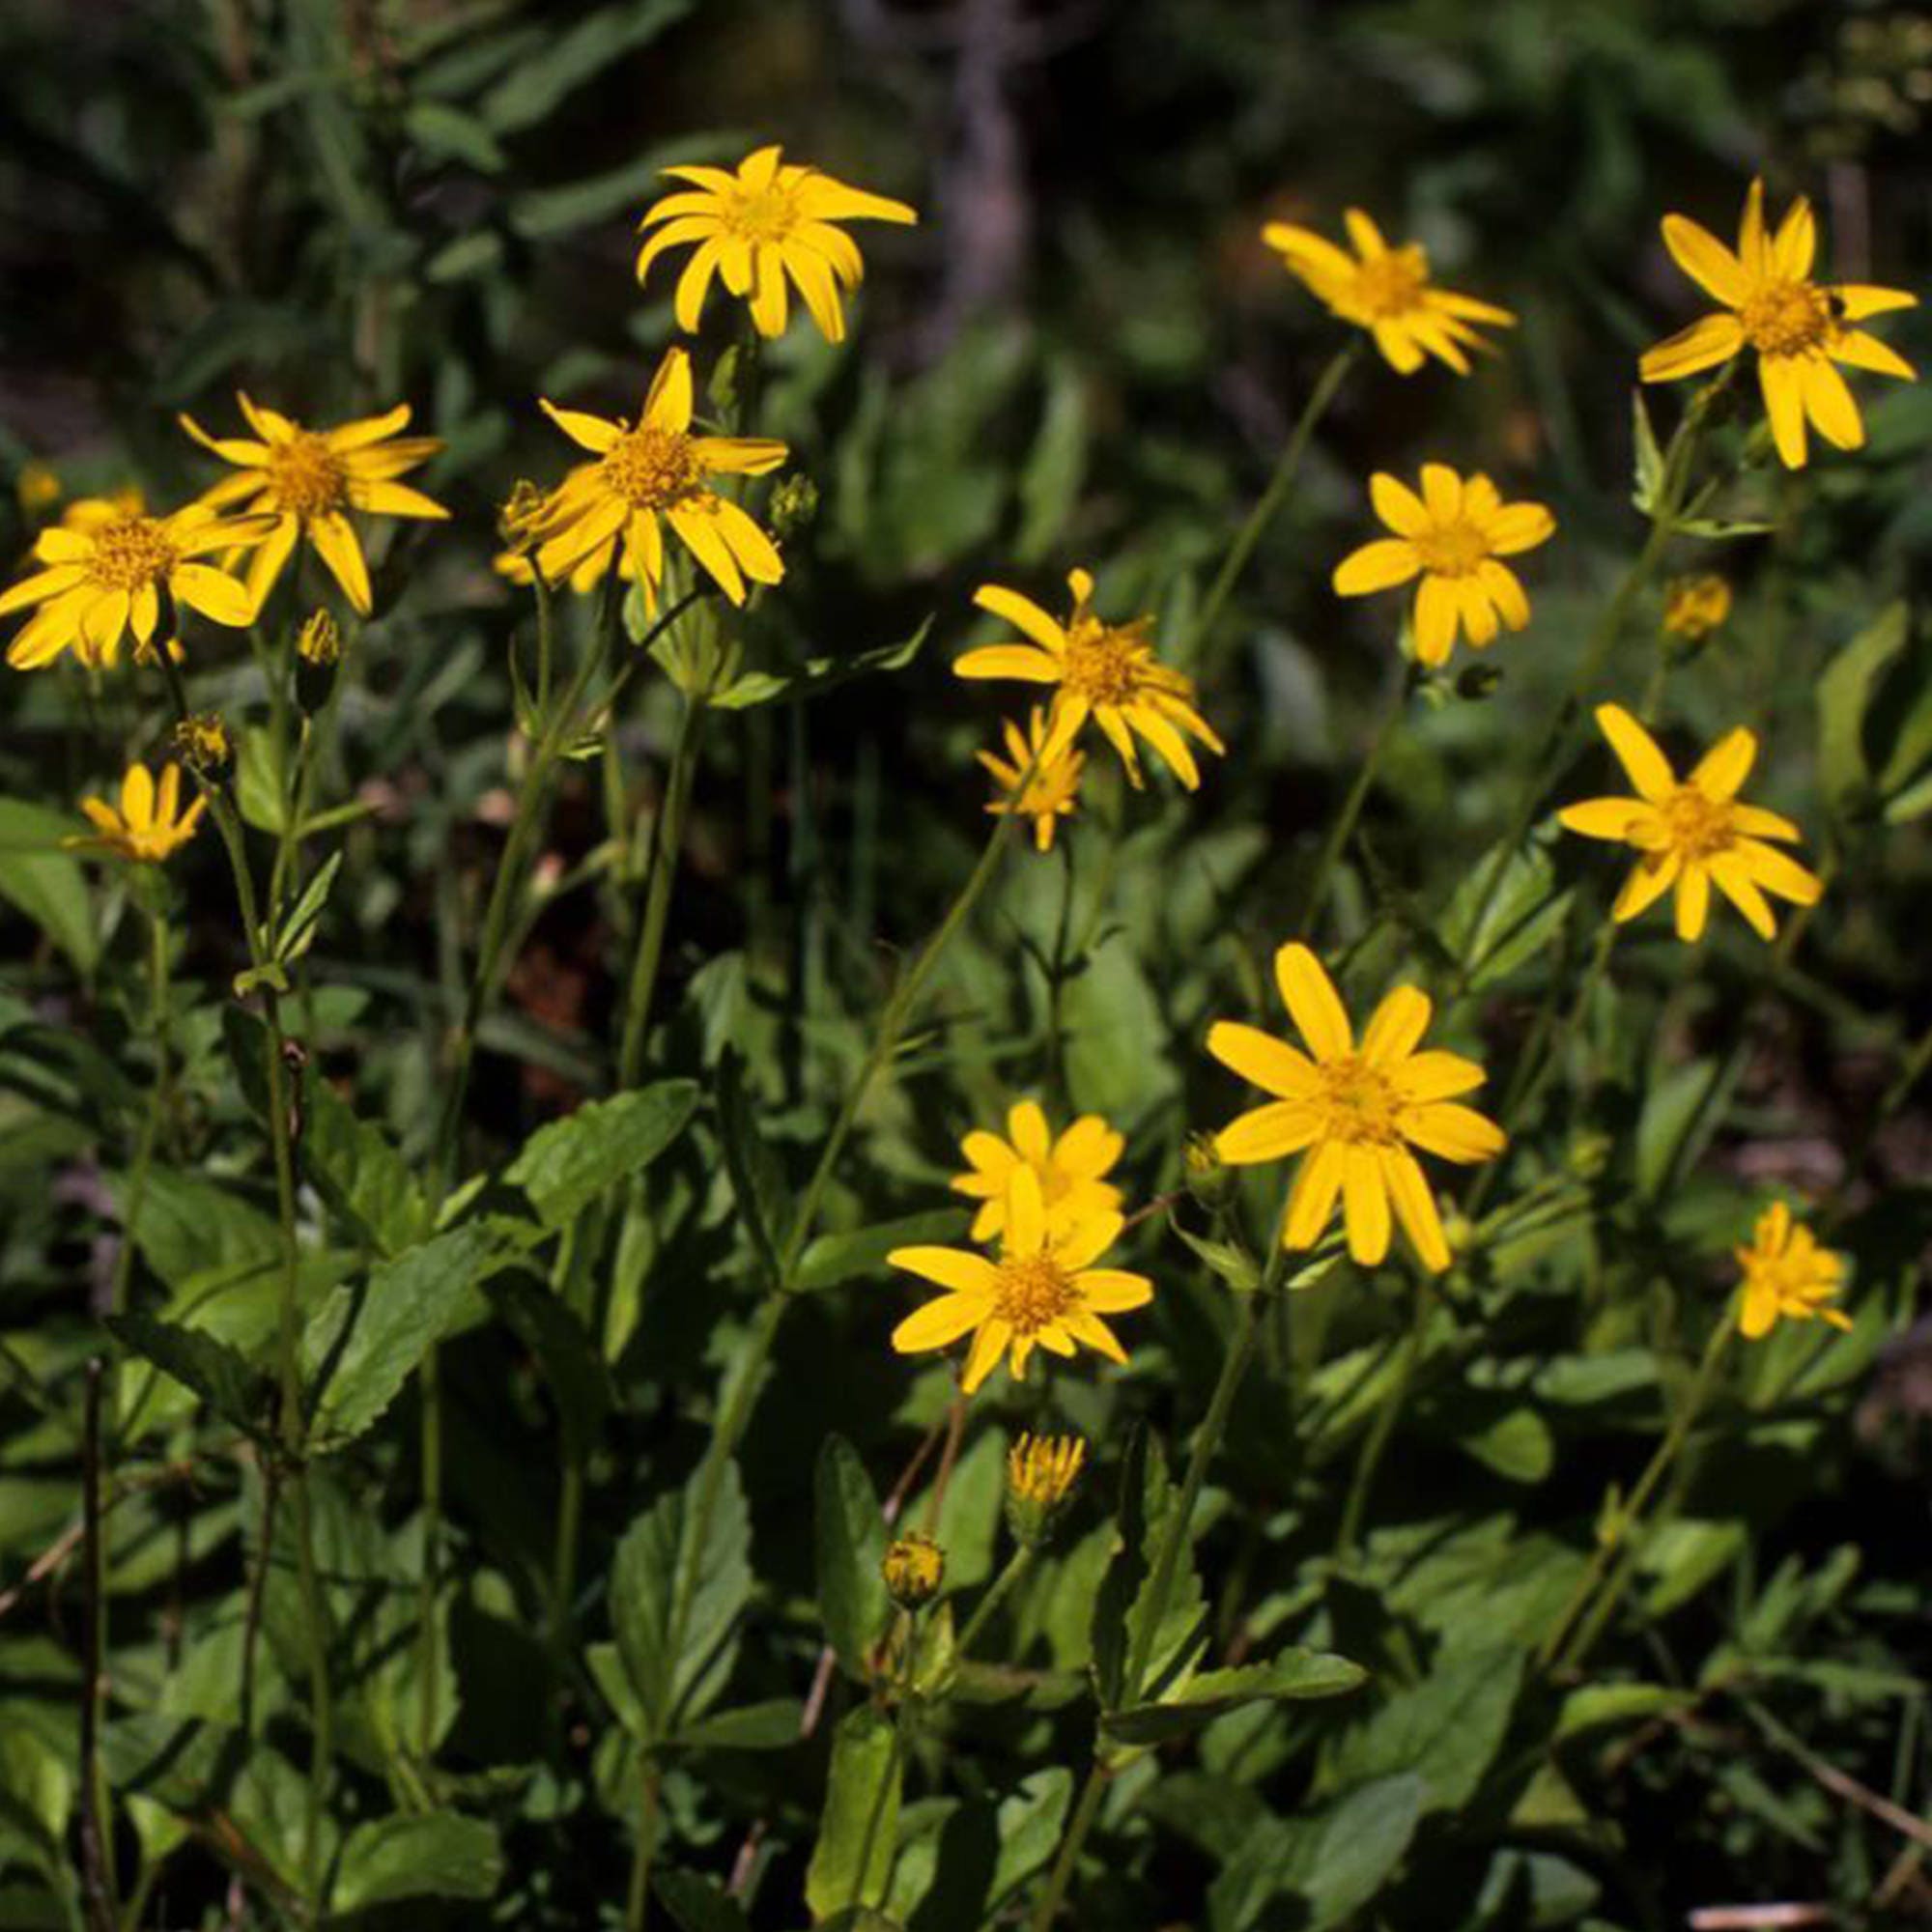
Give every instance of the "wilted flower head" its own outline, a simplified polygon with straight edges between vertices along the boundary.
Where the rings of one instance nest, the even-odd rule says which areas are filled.
[[[1700,641],[1725,622],[1732,607],[1732,592],[1726,580],[1713,572],[1673,578],[1666,586],[1662,625],[1667,633],[1692,642]]]
[[[185,764],[196,773],[213,773],[221,770],[233,759],[232,738],[224,720],[213,711],[188,715],[178,723],[172,731],[172,744]]]

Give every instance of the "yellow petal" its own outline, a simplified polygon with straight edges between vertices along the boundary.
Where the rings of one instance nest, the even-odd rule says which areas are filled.
[[[990,1294],[997,1280],[997,1268],[982,1256],[963,1250],[925,1245],[912,1245],[893,1249],[886,1257],[889,1264],[910,1272],[956,1293],[982,1296]]]
[[[1675,790],[1675,779],[1667,760],[1643,725],[1624,708],[1615,704],[1603,704],[1595,709],[1596,720],[1638,794],[1649,803],[1660,804]]]
[[[1344,1167],[1344,1208],[1350,1258],[1364,1267],[1376,1265],[1385,1258],[1390,1238],[1390,1206],[1382,1169],[1375,1148],[1366,1145],[1348,1148]]]
[[[1338,596],[1355,596],[1369,594],[1408,582],[1423,568],[1413,544],[1400,538],[1377,539],[1351,553],[1333,570],[1332,586]]]
[[[1681,214],[1665,214],[1662,225],[1664,243],[1680,268],[1718,301],[1731,308],[1740,308],[1751,294],[1751,282],[1737,255],[1701,225]]]
[[[1499,1126],[1472,1109],[1454,1102],[1435,1102],[1404,1111],[1402,1122],[1403,1136],[1431,1153],[1461,1163],[1475,1162],[1494,1157],[1506,1146],[1506,1138]]]
[[[1302,1160],[1288,1203],[1283,1233],[1283,1244],[1290,1249],[1304,1249],[1313,1246],[1325,1229],[1343,1181],[1346,1149],[1343,1144],[1332,1140],[1320,1143]]]
[[[1316,1107],[1296,1101],[1275,1101],[1241,1115],[1216,1134],[1215,1151],[1221,1160],[1230,1165],[1257,1164],[1283,1158],[1312,1145],[1319,1136],[1323,1116]]]
[[[1386,1066],[1406,1060],[1426,1032],[1433,1010],[1431,1000],[1417,988],[1401,984],[1390,991],[1378,1005],[1365,1029],[1360,1051],[1367,1061]]]
[[[1324,968],[1306,945],[1292,941],[1278,950],[1274,961],[1277,983],[1288,1009],[1318,1061],[1328,1061],[1348,1055],[1353,1048],[1353,1037],[1347,1012]]]
[[[927,1303],[900,1321],[891,1334],[892,1347],[900,1353],[943,1348],[969,1331],[986,1318],[988,1308],[985,1300],[962,1294],[950,1294]]]
[[[1672,381],[1695,374],[1728,360],[1739,353],[1745,341],[1742,326],[1733,314],[1706,316],[1646,351],[1639,359],[1639,378],[1645,382]]]
[[[1208,1051],[1245,1080],[1284,1098],[1307,1098],[1317,1091],[1320,1083],[1314,1063],[1296,1047],[1261,1030],[1238,1022],[1218,1022],[1210,1028],[1207,1041]]]

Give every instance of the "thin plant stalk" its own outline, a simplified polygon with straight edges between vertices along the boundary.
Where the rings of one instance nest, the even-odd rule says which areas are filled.
[[[1401,679],[1393,702],[1386,708],[1350,787],[1329,830],[1309,879],[1296,916],[1288,928],[1292,933],[1308,934],[1321,912],[1334,869],[1348,844],[1372,790],[1387,749],[1417,678],[1413,667]]]
[[[957,1635],[953,1645],[955,1662],[964,1662],[969,1657],[973,1645],[981,1634],[995,1612],[1030,1571],[1037,1555],[1036,1546],[1022,1543],[1015,1549],[998,1576],[982,1594],[972,1614]]]
[[[1350,1482],[1338,1533],[1337,1562],[1350,1561],[1357,1552],[1368,1502],[1382,1458],[1407,1398],[1425,1348],[1432,1304],[1432,1292],[1426,1270],[1415,1268],[1411,1316],[1395,1379],[1378,1406],[1371,1431],[1364,1441]]]
[[[1224,609],[1260,542],[1279,513],[1297,473],[1314,431],[1359,355],[1360,343],[1352,338],[1338,351],[1322,371],[1290,435],[1265,488],[1232,543],[1204,600],[1179,658],[1189,665],[1205,652]]]

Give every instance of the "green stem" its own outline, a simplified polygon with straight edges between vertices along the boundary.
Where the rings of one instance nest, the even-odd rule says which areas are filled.
[[[1047,1884],[1028,1923],[1028,1932],[1048,1932],[1064,1904],[1082,1848],[1098,1815],[1111,1776],[1097,1759],[1089,1772],[1048,1878]]]
[[[1359,341],[1351,339],[1332,357],[1318,380],[1293,430],[1265,488],[1230,547],[1205,599],[1178,661],[1190,666],[1200,660],[1224,609],[1261,539],[1277,515],[1295,477],[1313,433],[1359,353]]]
[[[1401,679],[1394,700],[1384,713],[1350,790],[1332,825],[1312,872],[1298,911],[1287,929],[1293,934],[1309,934],[1321,911],[1334,867],[1342,856],[1371,792],[1389,743],[1416,680],[1413,668]]]
[[[703,696],[685,696],[664,797],[653,828],[644,910],[627,990],[618,1074],[620,1092],[636,1087],[641,1077],[643,1057],[670,904],[707,711]]]
[[[1653,1493],[1681,1453],[1710,1393],[1736,1324],[1728,1308],[1711,1333],[1690,1386],[1664,1436],[1628,1499],[1616,1512],[1614,1532],[1600,1539],[1585,1572],[1539,1648],[1539,1662],[1547,1668],[1579,1664],[1627,1590],[1641,1546],[1653,1529],[1639,1520]],[[1583,1613],[1614,1560],[1620,1562],[1616,1577],[1584,1619]]]
[[[1397,1376],[1378,1409],[1372,1428],[1362,1446],[1350,1483],[1338,1534],[1336,1556],[1338,1564],[1351,1560],[1358,1550],[1362,1524],[1377,1472],[1401,1413],[1424,1351],[1432,1302],[1428,1275],[1417,1269],[1411,1317]]]
[[[646,1752],[640,1768],[641,1787],[637,1840],[627,1894],[625,1920],[626,1932],[644,1932],[648,1919],[649,1879],[654,1854],[661,1799],[661,1773],[654,1759]]]
[[[1030,1545],[1021,1545],[1015,1550],[994,1582],[986,1589],[954,1643],[954,1664],[966,1662],[973,1644],[981,1634],[998,1607],[1024,1577],[1035,1560],[1036,1548]]]

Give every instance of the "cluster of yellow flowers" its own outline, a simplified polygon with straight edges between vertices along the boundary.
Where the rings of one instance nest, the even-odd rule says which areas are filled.
[[[44,667],[70,651],[90,668],[114,666],[124,639],[172,665],[182,606],[229,628],[254,624],[299,544],[314,551],[357,616],[375,608],[370,570],[351,513],[433,521],[447,511],[399,479],[440,450],[436,439],[407,436],[409,406],[319,431],[239,395],[249,437],[217,438],[185,415],[184,430],[235,470],[185,509],[156,516],[137,498],[83,500],[38,537],[34,570],[0,595],[0,614],[33,611],[7,651],[14,667]],[[1358,1039],[1329,974],[1307,945],[1291,939],[1275,954],[1276,984],[1304,1047],[1231,1020],[1210,1028],[1208,1052],[1270,1097],[1221,1129],[1213,1148],[1231,1166],[1300,1158],[1280,1220],[1285,1249],[1313,1248],[1340,1210],[1350,1255],[1365,1267],[1384,1260],[1397,1223],[1425,1270],[1451,1266],[1451,1243],[1417,1152],[1463,1164],[1495,1159],[1505,1132],[1463,1101],[1486,1077],[1474,1061],[1422,1044],[1434,1009],[1422,990],[1399,984],[1377,1005]],[[969,1133],[955,1189],[978,1203],[970,1248],[903,1246],[889,1259],[944,1291],[894,1330],[898,1350],[941,1350],[970,1335],[960,1383],[971,1394],[1004,1358],[1021,1378],[1032,1353],[1126,1355],[1108,1321],[1152,1299],[1146,1276],[1099,1264],[1128,1225],[1111,1174],[1124,1152],[1122,1136],[1091,1115],[1055,1136],[1039,1105],[1014,1105],[1005,1133]],[[767,475],[788,459],[784,442],[698,432],[692,355],[675,346],[663,355],[635,422],[541,403],[584,458],[549,492],[522,486],[505,519],[504,574],[587,593],[615,571],[655,610],[667,577],[666,529],[734,607],[785,575],[774,539],[717,479]],[[1187,674],[1158,658],[1151,619],[1101,616],[1091,572],[1072,569],[1064,618],[1009,586],[982,584],[974,603],[1018,635],[965,651],[957,675],[1043,686],[1043,699],[980,757],[1000,789],[989,810],[1029,818],[1040,852],[1077,804],[1091,721],[1140,787],[1144,749],[1191,792],[1202,783],[1196,749],[1225,753]],[[1735,252],[1682,215],[1662,223],[1670,253],[1724,308],[1650,351],[1639,365],[1644,381],[1676,380],[1754,351],[1775,447],[1789,467],[1806,461],[1806,422],[1839,448],[1857,447],[1863,428],[1837,364],[1909,377],[1908,364],[1854,324],[1915,299],[1899,291],[1814,281],[1815,222],[1801,199],[1772,236],[1753,183]],[[714,279],[742,300],[760,336],[785,330],[793,292],[826,338],[838,342],[864,264],[842,222],[915,222],[915,210],[784,160],[772,145],[738,166],[667,169],[681,185],[643,215],[639,281],[669,251],[690,248],[672,301],[678,327],[696,332]],[[1638,862],[1611,910],[1625,922],[1673,889],[1680,938],[1701,938],[1714,885],[1765,938],[1776,930],[1766,895],[1808,906],[1821,882],[1775,845],[1798,839],[1798,827],[1737,797],[1758,750],[1750,731],[1734,729],[1680,781],[1647,730],[1619,705],[1596,715],[1636,795],[1573,803],[1558,815],[1569,831],[1633,846]],[[1507,502],[1490,477],[1429,461],[1415,490],[1385,472],[1371,476],[1369,498],[1386,531],[1335,565],[1332,587],[1349,598],[1416,582],[1408,628],[1412,657],[1430,670],[1529,624],[1530,597],[1508,561],[1548,542],[1555,520],[1540,502]],[[1293,275],[1405,376],[1434,358],[1463,375],[1510,312],[1436,286],[1420,244],[1390,245],[1365,213],[1348,211],[1349,249],[1298,226],[1270,223],[1263,237]],[[1747,1252],[1746,1330],[1820,1309],[1837,1284],[1836,1265],[1778,1206]],[[180,810],[181,769],[128,769],[116,807],[85,800],[99,843],[130,860],[159,861],[193,834],[206,801]],[[1665,628],[1694,640],[1728,614],[1728,588],[1698,579],[1672,595]],[[1014,1488],[1040,1502],[1077,1467],[1038,1454],[1015,1466]],[[300,656],[321,666],[340,656],[340,637],[326,611],[303,632]],[[205,731],[190,767],[205,778],[216,756]]]

